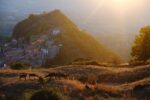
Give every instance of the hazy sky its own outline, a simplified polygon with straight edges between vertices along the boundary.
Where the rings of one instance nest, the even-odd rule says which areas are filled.
[[[135,33],[143,26],[150,25],[150,8],[149,3],[150,5],[150,0],[0,0],[0,34],[9,34],[11,33],[14,26],[17,22],[25,18],[28,14],[33,13],[41,13],[44,11],[48,11],[48,12],[54,9],[60,9],[80,27],[89,31],[95,34],[102,33],[125,33],[123,34]]]

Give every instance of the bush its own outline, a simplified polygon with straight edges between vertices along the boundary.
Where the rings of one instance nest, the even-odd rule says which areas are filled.
[[[67,100],[67,97],[62,94],[58,89],[50,88],[48,89],[44,89],[34,93],[31,97],[30,100]]]
[[[132,60],[128,63],[132,66],[144,65],[146,63],[143,61],[136,60]]]
[[[19,70],[23,69],[27,69],[31,66],[24,63],[18,62],[16,62],[14,63],[9,67],[12,69]]]
[[[77,62],[86,61],[90,61],[92,59],[90,58],[80,58],[76,59],[72,62]]]
[[[95,65],[100,66],[100,64],[96,61],[90,61],[85,64],[90,65]]]
[[[133,47],[132,45],[132,50],[131,55],[132,57],[138,60],[144,60],[145,61],[149,59],[150,57],[150,51],[149,53],[150,49],[150,26],[147,26],[140,29],[140,34],[136,36],[134,43]]]
[[[95,61],[75,61],[77,62],[73,62],[72,65],[92,65],[101,66],[101,64],[99,62]]]

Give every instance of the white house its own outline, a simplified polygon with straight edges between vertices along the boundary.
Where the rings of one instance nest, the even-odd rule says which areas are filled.
[[[59,34],[61,33],[59,32],[61,32],[59,28],[54,28],[52,31],[52,35],[56,35],[55,36]]]

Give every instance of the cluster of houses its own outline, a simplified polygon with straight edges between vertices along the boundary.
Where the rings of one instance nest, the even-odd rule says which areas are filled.
[[[1,41],[0,44],[0,69],[5,69],[6,67],[6,63],[4,59],[4,54],[5,50],[3,46],[4,43]]]
[[[20,61],[26,63],[27,63],[33,66],[42,65],[44,62],[45,64],[46,59],[52,59],[56,57],[60,50],[60,49],[63,45],[60,43],[55,43],[55,41],[54,37],[61,33],[60,29],[56,28],[52,30],[47,34],[39,34],[31,36],[30,43],[25,43],[24,44],[23,39],[12,39],[9,43],[5,43],[1,45],[0,46],[0,66],[3,67],[12,62]]]

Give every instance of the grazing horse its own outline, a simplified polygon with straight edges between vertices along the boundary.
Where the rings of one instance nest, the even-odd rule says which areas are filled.
[[[85,87],[88,91],[89,90],[91,89],[86,83]]]
[[[54,73],[49,73],[49,74],[45,76],[45,78],[49,78],[57,76],[56,75],[56,73],[52,72]]]
[[[39,75],[32,73],[27,74],[29,75],[29,79],[31,79],[33,76],[34,79],[40,76],[37,76]]]
[[[40,85],[44,86],[45,85],[45,81],[43,77],[39,76],[38,77],[38,81],[40,84]]]
[[[44,77],[46,78],[50,77],[49,78],[53,77],[62,78],[67,78],[68,76],[68,75],[64,73],[59,73],[61,72],[57,73],[53,72],[54,73],[50,73]]]
[[[26,80],[28,74],[24,73],[23,73],[19,75],[19,79],[21,80],[23,78]]]

